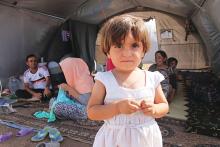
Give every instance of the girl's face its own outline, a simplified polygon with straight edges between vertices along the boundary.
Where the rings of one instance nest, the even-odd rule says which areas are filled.
[[[111,59],[113,63],[116,68],[117,69],[125,71],[130,71],[135,69],[139,65],[141,61],[144,56],[144,54],[142,42],[140,42],[136,41],[130,31],[127,36],[126,35],[125,40],[122,40],[121,44],[115,45],[111,45],[110,50],[108,54],[108,57],[111,58]]]
[[[167,59],[160,54],[161,53],[156,53],[155,57],[155,61],[157,65],[163,65],[166,60]]]

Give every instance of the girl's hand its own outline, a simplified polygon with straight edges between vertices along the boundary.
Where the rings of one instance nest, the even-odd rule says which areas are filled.
[[[137,102],[130,100],[123,100],[119,101],[116,105],[116,106],[118,110],[119,114],[130,114],[135,112],[139,110],[140,110],[140,106]]]
[[[156,113],[156,105],[152,102],[148,102],[144,100],[140,102],[142,103],[140,105],[142,106],[140,106],[144,114],[150,116],[154,116]]]

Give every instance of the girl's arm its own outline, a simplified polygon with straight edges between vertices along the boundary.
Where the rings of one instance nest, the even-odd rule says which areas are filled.
[[[114,116],[122,113],[125,114],[129,114],[137,111],[139,108],[138,104],[132,101],[126,100],[116,101],[108,104],[104,104],[104,98],[106,94],[106,91],[104,86],[100,81],[96,80],[96,81],[93,88],[91,96],[88,103],[87,110],[88,118],[92,119],[93,120],[105,120],[114,117]]]
[[[169,106],[165,96],[164,95],[163,91],[162,90],[161,85],[159,85],[156,89],[155,94],[155,98],[154,103],[150,103],[146,101],[142,101],[141,103],[141,107],[145,115],[149,115],[155,118],[159,118],[162,117],[167,114],[169,110]]]
[[[169,110],[169,106],[166,98],[162,90],[162,88],[160,84],[156,89],[155,98],[156,112],[154,117],[157,118],[159,118],[167,114]]]

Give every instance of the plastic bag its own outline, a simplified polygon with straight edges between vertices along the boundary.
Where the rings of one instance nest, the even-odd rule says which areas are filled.
[[[23,82],[19,79],[13,76],[11,77],[9,77],[8,85],[8,89],[9,88],[11,93],[14,94],[15,94],[16,90],[21,89],[23,89]]]

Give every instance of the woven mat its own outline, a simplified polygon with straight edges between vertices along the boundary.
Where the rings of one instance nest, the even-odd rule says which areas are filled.
[[[5,114],[1,114],[0,119],[12,121],[16,123],[33,127],[38,129],[42,128],[47,125],[52,126],[57,128],[61,131],[62,135],[74,140],[89,144],[92,144],[96,133],[102,124],[102,122],[93,121],[87,120],[63,121],[57,121],[53,123],[47,123],[47,120],[43,119],[36,119],[31,115],[35,112],[44,109],[48,107],[48,105],[42,104],[31,104],[32,106],[28,108],[17,108],[18,113],[9,114],[11,115]],[[220,147],[220,140],[216,138],[184,132],[185,121],[180,120],[167,117],[162,118],[157,120],[161,130],[163,137],[164,147],[176,147],[180,146],[189,147]]]

